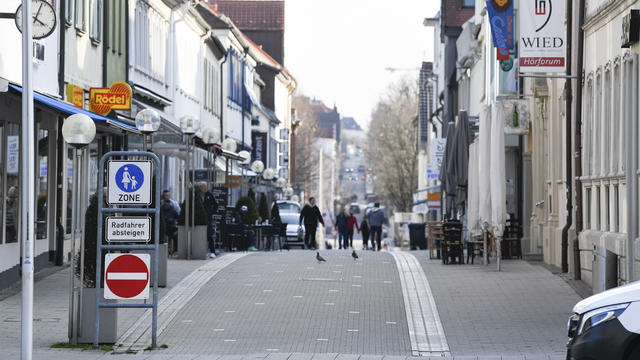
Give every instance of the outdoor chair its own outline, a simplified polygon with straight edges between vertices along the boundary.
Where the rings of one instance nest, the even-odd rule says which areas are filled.
[[[281,241],[283,230],[282,231],[284,225],[285,236],[286,234],[286,224],[277,224],[279,225],[274,225],[262,231],[264,231],[263,237],[264,235],[267,239],[267,243],[264,249],[274,250],[274,246],[277,238],[278,248],[281,252],[282,248],[282,239]]]
[[[462,225],[460,221],[454,220],[450,220],[445,222],[444,223],[444,239],[442,247],[442,258],[443,264],[450,264],[454,263],[463,264],[464,255],[463,254],[462,231]]]
[[[224,247],[229,251],[233,250],[233,249],[245,251],[248,249],[248,240],[244,232],[243,228],[241,224],[225,224],[223,227],[222,236]]]
[[[430,221],[427,222],[428,232],[428,237],[429,245],[428,243],[429,253],[429,259],[434,259],[434,251],[438,259],[441,255],[441,246],[444,239],[443,221]]]
[[[518,219],[511,219],[507,221],[505,228],[501,245],[502,257],[503,259],[512,258],[514,257],[518,259],[522,259],[522,251],[520,233],[520,223]]]
[[[478,237],[474,236],[470,236],[470,238],[466,244],[467,252],[466,259],[466,263],[469,264],[469,259],[471,256],[471,264],[474,264],[474,260],[476,256],[480,257],[483,255],[484,247],[484,242],[482,236]]]

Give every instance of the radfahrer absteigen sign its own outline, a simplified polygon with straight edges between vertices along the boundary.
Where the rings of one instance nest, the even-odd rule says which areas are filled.
[[[521,73],[538,73],[565,72],[565,17],[565,0],[519,0],[519,27],[520,31],[519,44],[519,65]]]
[[[151,204],[152,176],[152,165],[150,161],[143,161],[137,160],[131,161],[111,160],[108,164],[108,194],[107,203],[111,205],[147,205]]]

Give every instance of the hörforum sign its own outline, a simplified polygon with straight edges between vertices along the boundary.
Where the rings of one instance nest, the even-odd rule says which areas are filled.
[[[151,238],[151,227],[150,225],[151,221],[149,217],[107,217],[106,222],[106,240],[109,242],[149,242]]]
[[[111,205],[115,204],[122,205],[147,205],[151,204],[151,198],[152,166],[150,161],[129,161],[111,160],[108,164],[108,197],[107,202]]]
[[[520,0],[519,5],[519,27],[520,31],[519,54],[519,64],[521,72],[530,73],[565,72],[565,66],[565,6],[565,0]]]

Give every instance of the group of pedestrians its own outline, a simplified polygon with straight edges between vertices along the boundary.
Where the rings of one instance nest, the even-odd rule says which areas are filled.
[[[339,249],[353,248],[353,239],[354,229],[362,233],[363,243],[363,249],[367,250],[370,234],[371,236],[371,250],[381,251],[382,225],[385,220],[384,212],[380,207],[380,203],[375,203],[373,209],[367,214],[363,218],[359,226],[356,218],[351,212],[347,215],[344,208],[340,210],[340,212],[336,219],[335,225],[338,230],[338,239]]]

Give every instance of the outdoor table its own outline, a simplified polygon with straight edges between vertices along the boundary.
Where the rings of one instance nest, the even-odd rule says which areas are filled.
[[[269,224],[255,224],[254,227],[256,235],[256,247],[259,249],[264,250],[264,237],[265,231],[268,235],[270,228],[273,226]]]

